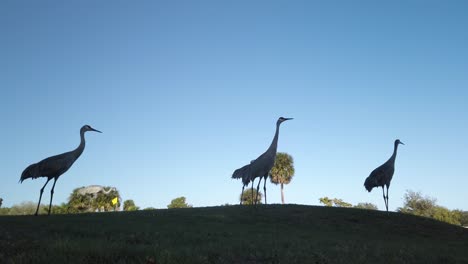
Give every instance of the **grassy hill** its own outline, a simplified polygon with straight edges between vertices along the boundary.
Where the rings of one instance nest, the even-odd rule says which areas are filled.
[[[41,216],[0,216],[0,263],[226,263],[468,263],[468,230],[433,220],[409,215],[368,210],[294,205],[270,205],[257,207],[247,206],[231,206],[128,212]]]

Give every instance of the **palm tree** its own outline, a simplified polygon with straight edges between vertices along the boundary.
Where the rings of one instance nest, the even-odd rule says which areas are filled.
[[[94,210],[98,210],[99,212],[103,211],[107,212],[110,211],[114,211],[120,208],[120,195],[118,190],[114,188],[107,186],[109,187],[104,187],[104,191],[109,193],[100,192],[96,194],[98,195],[94,198],[93,202],[93,206]],[[115,204],[111,201],[115,198],[117,198],[117,203]]]
[[[77,188],[73,190],[73,192],[69,195],[67,206],[68,204],[68,212],[71,213],[78,213],[89,212],[94,211],[91,209],[92,203],[92,197],[88,195],[85,196],[80,194],[78,192],[80,188]]]
[[[284,204],[284,193],[283,189],[285,184],[289,184],[293,177],[295,172],[294,167],[294,162],[292,156],[286,153],[278,152],[276,158],[275,163],[269,174],[271,183],[277,184],[281,184],[281,196],[282,204]]]
[[[263,195],[261,192],[258,192],[258,194],[256,189],[252,189],[248,188],[242,192],[240,196],[240,200],[242,205],[248,205],[261,204],[261,203]]]
[[[126,211],[135,211],[139,210],[139,209],[138,205],[137,207],[134,201],[132,200],[125,200],[123,203],[123,210]]]
[[[99,192],[95,194],[86,194],[84,195],[79,192],[82,187],[75,189],[72,193],[69,198],[68,205],[70,213],[93,212],[98,211],[114,211],[120,207],[120,195],[117,189],[107,186],[109,187],[104,187],[103,191]],[[111,201],[117,197],[117,203],[115,204]]]

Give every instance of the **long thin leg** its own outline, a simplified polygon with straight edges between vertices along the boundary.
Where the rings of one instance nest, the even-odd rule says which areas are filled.
[[[42,196],[43,192],[44,189],[50,180],[52,178],[48,178],[48,179],[44,185],[40,190],[40,195],[39,200],[35,214],[36,217],[38,214],[38,212]]]
[[[51,212],[51,206],[53,197],[55,184],[56,184],[57,178],[54,178],[54,182],[51,190],[51,195],[49,207],[48,214],[49,216]]]
[[[388,193],[389,187],[390,186],[386,185],[387,191],[386,199],[387,203],[386,201],[387,207],[387,213],[388,211],[389,202],[388,198],[389,200]]]
[[[254,201],[253,188],[255,179],[252,180],[252,185],[250,193],[252,194],[252,204],[255,200]]]
[[[267,200],[266,187],[266,182],[268,175],[264,177],[264,190],[265,204],[267,204]]]
[[[244,194],[244,189],[245,185],[243,185],[241,195],[240,201],[240,205],[242,205],[242,201]]]
[[[387,202],[385,194],[384,186],[382,186],[383,197],[385,205],[385,206],[388,212]]]
[[[259,192],[259,188],[262,178],[263,177],[259,177],[259,181],[257,187],[257,191],[256,195],[255,204],[257,204],[259,199],[258,200]]]

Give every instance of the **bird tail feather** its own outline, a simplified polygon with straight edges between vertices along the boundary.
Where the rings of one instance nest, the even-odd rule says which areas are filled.
[[[234,171],[232,177],[233,179],[237,179],[241,178],[244,185],[247,185],[250,181],[250,164],[248,164]]]
[[[375,177],[370,176],[366,178],[364,185],[367,191],[370,192],[371,192],[372,189],[377,186],[377,184],[375,178]]]
[[[34,179],[39,177],[40,176],[38,172],[38,167],[37,163],[29,166],[23,171],[19,181],[21,183],[26,179],[30,178]]]

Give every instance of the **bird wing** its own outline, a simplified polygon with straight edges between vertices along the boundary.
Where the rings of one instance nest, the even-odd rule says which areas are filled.
[[[57,177],[59,176],[65,172],[71,167],[75,160],[67,155],[68,153],[53,156],[45,159],[37,163],[39,175],[37,176]]]
[[[246,165],[240,168],[235,170],[232,175],[232,178],[235,179],[241,178],[245,175],[248,174],[249,169],[250,165],[249,163],[248,165]]]
[[[248,164],[234,171],[232,177],[233,179],[237,179],[241,178],[244,185],[247,185],[250,181],[250,174],[251,164]]]
[[[379,187],[389,183],[391,181],[394,171],[394,167],[386,163],[383,164],[375,169],[374,169],[366,179],[365,183],[366,189],[370,190],[374,187]]]

